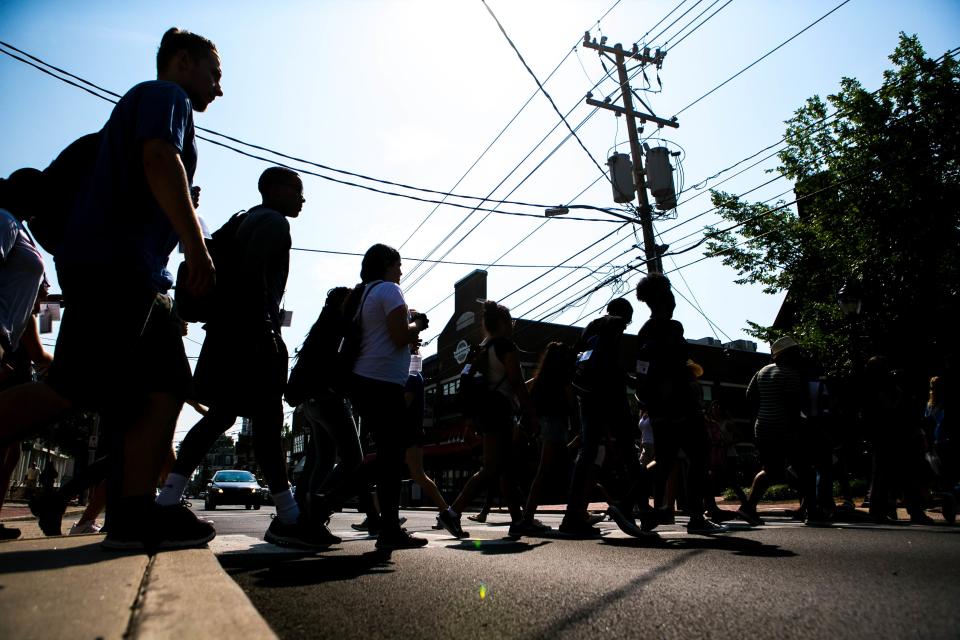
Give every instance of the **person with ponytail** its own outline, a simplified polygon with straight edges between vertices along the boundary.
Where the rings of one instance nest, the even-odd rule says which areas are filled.
[[[376,545],[378,549],[389,550],[421,547],[427,543],[427,539],[412,537],[401,527],[399,519],[399,499],[406,449],[405,434],[401,421],[406,409],[404,390],[410,367],[410,346],[418,344],[420,332],[427,328],[428,320],[424,313],[411,317],[399,283],[402,273],[401,257],[397,250],[384,244],[374,244],[364,255],[361,267],[361,283],[355,287],[347,301],[345,318],[359,324],[359,351],[352,367],[351,400],[356,411],[374,438],[377,450],[377,494],[381,515],[379,536]]]

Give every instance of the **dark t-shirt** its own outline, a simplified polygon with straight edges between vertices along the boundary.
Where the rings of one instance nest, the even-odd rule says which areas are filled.
[[[261,326],[265,323],[279,334],[281,327],[280,310],[288,276],[291,241],[289,222],[283,214],[262,206],[251,208],[237,232],[237,241],[240,248],[240,279],[246,300],[243,306],[243,324],[250,326]]]
[[[605,315],[590,322],[583,331],[575,348],[579,352],[592,349],[589,366],[595,392],[605,396],[611,395],[619,398],[625,395],[627,378],[620,360],[620,348],[623,332],[627,325],[626,320],[617,316]]]
[[[654,418],[669,415],[685,415],[700,409],[693,395],[694,378],[687,366],[689,351],[682,324],[676,320],[665,318],[651,318],[638,331],[637,376],[637,396]]]
[[[82,279],[86,273],[107,273],[122,277],[126,286],[142,287],[162,293],[172,287],[173,279],[166,267],[169,255],[176,246],[177,237],[168,219],[152,195],[143,170],[142,151],[144,142],[155,139],[164,140],[177,148],[191,185],[197,162],[192,105],[185,91],[177,84],[165,81],[148,81],[135,86],[118,102],[102,131],[102,139],[92,179],[71,213],[62,246],[56,255],[57,267]]]

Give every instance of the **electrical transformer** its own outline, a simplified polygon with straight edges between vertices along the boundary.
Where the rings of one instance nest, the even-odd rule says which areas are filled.
[[[619,203],[625,203],[632,202],[635,197],[635,188],[633,174],[633,165],[629,154],[615,153],[609,157],[607,163],[610,168],[610,178],[612,185],[614,202]]]
[[[667,147],[648,148],[646,155],[646,174],[649,189],[656,201],[657,208],[664,212],[676,208],[677,203],[673,177],[673,168],[670,163],[670,153]]]

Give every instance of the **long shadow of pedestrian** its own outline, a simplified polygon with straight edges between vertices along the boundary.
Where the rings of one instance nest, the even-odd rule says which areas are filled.
[[[756,557],[793,557],[797,554],[787,549],[783,549],[776,545],[766,544],[756,540],[727,535],[725,536],[699,537],[688,537],[677,539],[653,538],[620,538],[604,539],[602,543],[613,546],[640,548],[648,548],[652,547],[668,549],[685,550],[710,550],[729,551],[736,555]]]
[[[3,552],[0,556],[0,574],[6,574],[50,570],[74,566],[90,565],[109,561],[126,556],[147,555],[143,550],[118,551],[103,551],[100,546],[103,536],[83,536],[92,538],[91,543],[74,546],[64,546],[57,548],[35,549],[20,549],[24,541],[13,541],[4,543]]]
[[[704,551],[694,550],[679,556],[662,566],[656,567],[618,588],[600,595],[572,611],[565,617],[558,619],[546,628],[533,632],[530,637],[549,639],[555,638],[565,631],[598,615],[600,611],[615,606],[618,601],[632,596],[636,591],[640,591],[659,578],[673,571]],[[611,544],[629,541],[618,539],[604,542]]]
[[[220,556],[221,564],[230,576],[249,574],[255,581],[255,586],[263,588],[304,586],[332,582],[352,580],[364,575],[382,575],[394,572],[388,553],[374,551],[359,555],[317,556],[316,554],[252,555],[230,557]]]

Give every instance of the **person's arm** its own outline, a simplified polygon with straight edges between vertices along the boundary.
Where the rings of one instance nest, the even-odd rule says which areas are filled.
[[[21,342],[32,362],[36,364],[42,370],[49,366],[53,360],[53,356],[44,349],[40,337],[39,328],[36,315],[31,315],[21,337]]]
[[[193,206],[188,177],[177,148],[169,142],[157,138],[146,140],[143,145],[142,158],[145,175],[152,194],[173,227],[184,247],[185,260],[188,266],[188,287],[193,295],[202,295],[210,291],[215,282],[215,269],[203,239],[202,230]]]
[[[387,315],[386,324],[388,332],[392,341],[397,347],[401,347],[416,343],[419,338],[420,332],[426,327],[425,318],[418,318],[416,322],[408,323],[408,309],[406,305],[402,305],[396,308]]]
[[[528,392],[522,373],[518,353],[516,350],[511,350],[505,354],[502,361],[505,369],[507,382],[509,383],[519,402],[522,409],[527,416],[531,426],[537,425],[536,413]]]

